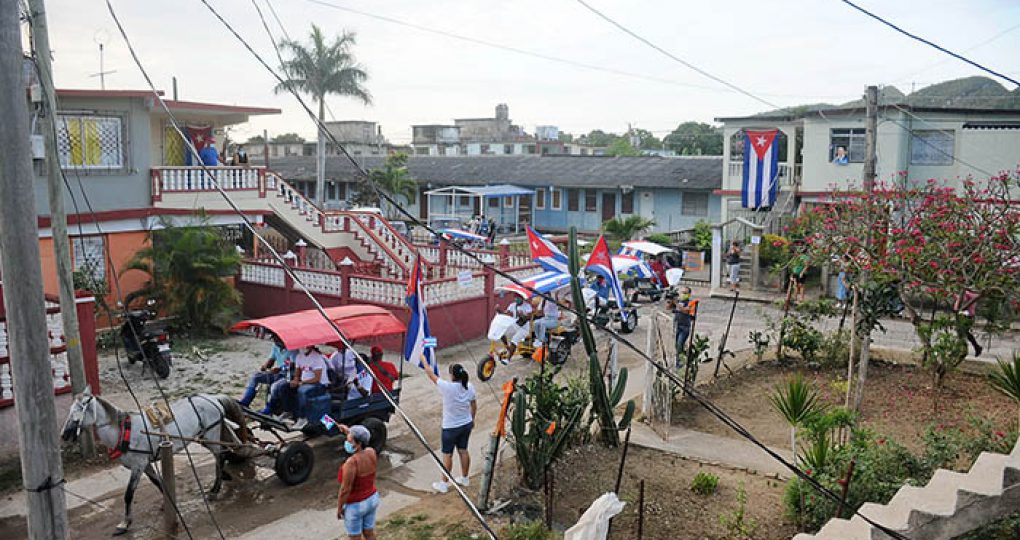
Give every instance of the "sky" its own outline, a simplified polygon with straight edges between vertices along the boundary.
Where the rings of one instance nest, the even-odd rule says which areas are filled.
[[[670,59],[600,19],[575,0],[269,0],[290,37],[304,41],[313,22],[329,36],[345,30],[357,32],[356,58],[369,72],[370,106],[337,95],[326,98],[336,120],[376,120],[391,143],[409,143],[412,124],[451,123],[454,118],[493,117],[496,103],[508,103],[511,119],[530,133],[536,125],[554,125],[575,135],[595,129],[621,133],[631,124],[662,137],[682,122],[756,113],[772,107],[727,88]],[[979,70],[905,37],[855,11],[838,0],[743,0],[717,1],[587,0],[592,6],[670,53],[775,105],[848,101],[860,97],[867,84],[893,85],[905,92],[947,79],[982,74]],[[267,129],[270,135],[293,131],[313,139],[314,125],[291,95],[274,95],[275,80],[198,0],[111,0],[142,62],[158,87],[170,95],[171,77],[177,76],[181,100],[280,108],[283,114],[255,118],[231,131],[231,139],[244,140]],[[1020,74],[1020,0],[859,0],[859,4],[910,30],[1016,79]],[[48,0],[47,6],[57,88],[100,88],[98,40],[104,42],[107,89],[147,89],[103,0]],[[277,40],[282,31],[267,9],[267,0],[208,0],[273,67],[278,67],[272,44],[252,4],[257,2]],[[327,6],[323,2],[431,29],[630,75],[586,68],[470,42]]]

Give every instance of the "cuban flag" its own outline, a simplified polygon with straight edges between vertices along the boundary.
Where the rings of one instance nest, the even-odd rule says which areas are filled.
[[[655,275],[650,266],[643,258],[643,252],[630,247],[623,246],[613,258],[614,262],[614,268],[640,278],[650,279]],[[623,263],[622,267],[620,263]]]
[[[521,281],[522,286],[515,283],[511,283],[497,288],[497,290],[509,292],[519,295],[526,300],[530,300],[534,295],[534,291],[545,294],[550,294],[563,287],[569,285],[569,274],[555,271],[547,271],[542,273],[535,275]]]
[[[423,296],[421,257],[419,253],[411,270],[408,284],[406,301],[410,310],[410,319],[408,324],[404,352],[404,360],[410,362],[418,360],[419,367],[424,369],[426,365],[430,366],[435,375],[439,376],[439,367],[435,357],[434,345],[435,341],[430,332],[425,304]]]
[[[556,246],[528,225],[526,229],[527,233],[531,259],[547,270],[564,273],[568,273],[568,257]]]
[[[778,145],[776,141],[779,129],[764,131],[755,131],[745,130],[744,135],[744,158],[742,192],[742,208],[756,209],[773,206],[776,200],[778,181]]]
[[[615,297],[618,307],[622,308],[626,305],[621,285],[615,271],[611,255],[604,236],[600,236],[587,262],[585,269],[598,275],[605,277],[611,288]]]

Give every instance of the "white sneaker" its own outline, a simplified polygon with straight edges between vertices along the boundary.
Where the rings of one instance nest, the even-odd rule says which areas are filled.
[[[466,487],[469,486],[469,478],[465,476],[461,476],[461,477],[456,478],[456,482],[462,486]]]
[[[308,423],[308,420],[305,418],[301,418],[294,422],[292,429],[296,430],[300,430],[304,428]]]
[[[446,482],[439,481],[441,482],[433,482],[432,487],[435,491],[439,493],[444,494],[448,492],[448,486]]]

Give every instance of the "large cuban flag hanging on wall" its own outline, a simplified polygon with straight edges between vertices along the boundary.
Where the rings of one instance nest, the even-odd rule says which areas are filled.
[[[773,206],[776,200],[778,181],[778,129],[764,131],[756,131],[744,130],[744,158],[742,192],[742,207],[752,209],[764,208]]]

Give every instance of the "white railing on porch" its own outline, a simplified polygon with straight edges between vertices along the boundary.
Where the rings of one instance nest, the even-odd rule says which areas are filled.
[[[241,264],[240,281],[270,286],[281,287],[285,287],[285,270],[281,267],[266,263],[245,262]]]
[[[195,166],[187,167],[168,167],[152,167],[151,172],[153,178],[158,184],[159,191],[164,193],[198,191],[215,191],[217,185],[225,190],[260,190],[260,177],[265,174],[265,167],[235,167],[219,166],[203,168]]]
[[[785,163],[778,163],[778,169],[779,181],[781,186],[791,186],[799,180],[801,175],[801,164],[796,164],[792,176],[790,174],[789,165]],[[742,178],[743,174],[743,167],[744,163],[741,161],[730,161],[728,165],[728,178]]]

